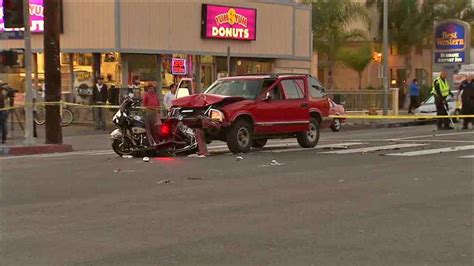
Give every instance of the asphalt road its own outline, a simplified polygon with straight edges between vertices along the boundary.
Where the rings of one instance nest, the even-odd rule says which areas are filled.
[[[213,155],[207,158],[156,158],[147,163],[138,158],[130,159],[116,157],[110,151],[100,149],[63,154],[0,158],[1,183],[0,218],[1,226],[0,265],[473,265],[473,238],[472,225],[473,213],[474,131],[432,131],[432,125],[406,128],[378,129],[322,134],[319,149],[300,150],[293,140],[273,141],[268,148],[243,155],[243,160],[238,160],[219,143],[212,144]],[[271,166],[272,159],[278,161],[282,166]]]

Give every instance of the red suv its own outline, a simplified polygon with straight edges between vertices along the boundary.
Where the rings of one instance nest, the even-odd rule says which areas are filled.
[[[201,127],[205,129],[206,140],[221,140],[226,142],[230,150],[234,153],[246,153],[253,147],[262,148],[270,138],[287,138],[296,137],[301,147],[311,148],[317,145],[319,139],[321,127],[328,127],[332,124],[332,120],[328,118],[330,107],[329,100],[326,96],[325,90],[319,81],[310,75],[304,74],[273,74],[269,75],[253,75],[222,78],[213,83],[204,93],[185,97],[174,100],[171,112],[179,112],[185,124],[192,127]]]

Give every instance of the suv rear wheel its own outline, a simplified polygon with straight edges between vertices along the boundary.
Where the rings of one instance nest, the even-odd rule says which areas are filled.
[[[247,121],[240,119],[233,123],[228,132],[226,137],[227,145],[230,151],[234,153],[245,153],[249,151],[252,145],[253,135],[252,127]]]
[[[314,118],[311,118],[309,123],[308,130],[309,131],[298,133],[297,135],[297,139],[300,146],[304,148],[312,148],[316,146],[319,140],[320,133],[320,129],[318,121]]]

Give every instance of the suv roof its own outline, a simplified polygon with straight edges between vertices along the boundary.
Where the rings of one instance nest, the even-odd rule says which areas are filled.
[[[310,74],[304,73],[271,73],[267,74],[262,73],[258,74],[247,74],[235,76],[227,77],[220,78],[223,79],[254,79],[273,78],[283,77],[294,76],[311,76]]]

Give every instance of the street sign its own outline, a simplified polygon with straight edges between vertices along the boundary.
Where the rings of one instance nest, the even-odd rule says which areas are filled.
[[[434,31],[433,59],[435,65],[452,65],[469,64],[470,58],[470,24],[460,20],[446,20],[435,24]]]
[[[24,37],[24,32],[22,31],[5,31],[1,32],[0,30],[0,40],[6,40],[23,39]]]
[[[172,58],[171,70],[173,75],[187,75],[187,66],[186,59],[176,58]]]

